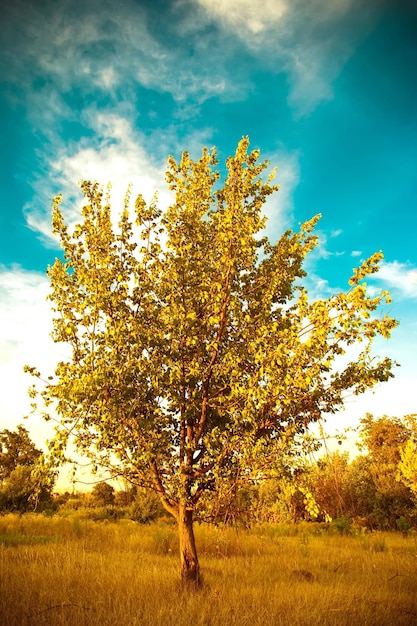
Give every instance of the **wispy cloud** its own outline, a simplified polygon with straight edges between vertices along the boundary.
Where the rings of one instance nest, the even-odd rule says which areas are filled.
[[[165,19],[159,22],[152,6],[128,0],[119,5],[116,12],[112,0],[91,0],[87,3],[76,0],[57,3],[37,4],[22,0],[17,0],[8,9],[2,36],[6,61],[2,71],[8,81],[31,99],[31,115],[45,118],[65,108],[66,119],[76,119],[68,103],[71,95],[83,98],[110,98],[110,104],[123,101],[140,102],[139,86],[172,96],[179,116],[184,106],[197,106],[213,96],[225,101],[239,99],[251,87],[250,64],[246,69],[233,63],[234,56],[245,51],[265,67],[276,73],[286,73],[290,84],[288,100],[296,115],[308,114],[319,102],[332,97],[332,83],[364,34],[372,27],[379,0],[362,6],[355,0],[313,0],[307,5],[300,0],[265,0],[261,9],[249,0],[204,0],[167,3]]]
[[[289,8],[289,4],[287,0],[265,0],[262,5],[262,10],[251,0],[223,0],[221,3],[216,0],[197,0],[207,11],[207,12],[218,20],[224,22],[232,29],[241,34],[242,38],[249,34],[255,37],[269,30],[272,26],[276,26],[288,12]]]
[[[144,137],[134,129],[128,119],[111,114],[99,113],[93,109],[89,114],[91,127],[96,131],[94,140],[84,139],[69,145],[61,144],[56,153],[45,165],[45,169],[49,170],[49,177],[42,176],[34,182],[35,197],[23,208],[28,226],[42,237],[46,244],[56,245],[51,232],[51,196],[59,192],[64,195],[63,210],[67,222],[73,224],[80,220],[81,194],[76,186],[79,181],[86,180],[97,182],[105,188],[110,182],[112,204],[117,212],[121,211],[128,185],[132,185],[132,194],[141,193],[149,203],[155,193],[159,190],[159,204],[163,208],[168,205],[170,198],[164,180],[165,160],[152,158],[152,150],[144,151]]]
[[[402,300],[414,299],[417,298],[417,268],[409,263],[402,263],[398,261],[389,262],[381,261],[378,272],[366,276],[366,281],[368,284],[368,290],[371,295],[375,294],[381,290],[389,290],[397,303]],[[341,251],[337,252],[330,252],[327,246],[328,241],[325,233],[319,230],[315,231],[319,238],[319,244],[307,258],[305,262],[305,266],[308,274],[308,282],[312,295],[320,297],[329,295],[341,286],[335,286],[331,287],[327,280],[323,280],[318,274],[317,269],[317,262],[321,259],[327,260],[333,257],[343,256],[345,253]],[[362,255],[362,251],[351,251],[351,257],[359,257]],[[349,276],[346,276],[345,286]]]
[[[408,263],[401,263],[397,261],[391,262],[382,262],[380,268],[379,272],[370,276],[369,280],[379,283],[381,287],[389,289],[394,295],[396,299],[400,298],[411,299],[417,298],[417,268]]]
[[[319,102],[332,98],[332,83],[354,51],[357,44],[372,26],[379,3],[378,1],[361,5],[355,0],[337,0],[330,2],[323,0],[313,0],[307,4],[301,0],[290,2],[286,0],[269,0],[262,5],[262,11],[258,10],[257,5],[249,0],[225,0],[221,3],[214,0],[198,0],[210,19],[214,20],[226,30],[231,30],[258,58],[277,72],[283,72],[289,75],[291,88],[287,99],[297,115],[303,115],[310,112]]]
[[[193,55],[181,38],[182,23],[171,5],[167,5],[167,12],[172,11],[171,37],[162,37],[151,17],[151,7],[129,0],[119,5],[116,12],[112,0],[91,0],[87,4],[79,1],[35,5],[27,0],[17,0],[8,10],[9,18],[2,30],[1,48],[6,59],[1,72],[8,82],[19,90],[19,97],[24,93],[31,104],[30,113],[32,121],[46,121],[56,113],[62,112],[67,120],[76,120],[77,116],[68,103],[72,95],[86,100],[107,98],[107,107],[123,101],[134,105],[140,103],[139,87],[171,95],[177,104],[179,114],[187,99],[198,104],[213,96],[224,97],[229,100],[241,96],[241,82],[236,73],[232,76],[225,65],[227,55],[220,45],[217,33],[201,33],[192,43]]]
[[[319,259],[327,260],[333,257],[341,257],[347,253],[343,250],[331,250],[329,247],[329,240],[335,239],[341,235],[343,231],[339,230],[330,232],[329,234],[324,230],[320,228],[320,221],[317,229],[315,229],[314,234],[318,236],[318,245],[312,252],[308,258],[308,262],[311,269],[314,267]]]

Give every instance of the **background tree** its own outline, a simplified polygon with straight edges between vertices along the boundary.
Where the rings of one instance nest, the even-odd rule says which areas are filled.
[[[377,419],[369,413],[361,419],[359,431],[362,442],[361,449],[367,451],[366,456],[356,462],[353,467],[356,472],[357,485],[359,485],[365,481],[366,487],[365,494],[367,514],[371,526],[379,528],[396,528],[398,518],[403,517],[410,518],[414,513],[414,506],[410,489],[398,479],[402,451],[413,433],[407,421],[394,417],[383,416]],[[362,475],[360,481],[358,473]]]
[[[359,448],[367,450],[375,465],[390,469],[392,474],[396,469],[401,457],[400,452],[402,447],[411,436],[412,432],[405,422],[405,421],[398,418],[385,415],[379,418],[375,418],[372,414],[368,413],[360,420],[359,432],[360,438]]]
[[[0,432],[0,510],[16,510],[21,512],[37,508],[43,508],[51,504],[52,493],[55,477],[53,473],[47,470],[45,465],[41,464],[42,452],[36,448],[29,436],[28,431],[20,424],[14,432],[7,429]]]
[[[411,437],[400,451],[401,459],[398,466],[399,472],[397,476],[413,493],[415,498],[417,499],[417,442],[413,439]]]
[[[19,466],[34,467],[37,460],[42,453],[41,451],[37,449],[32,441],[26,428],[21,425],[18,425],[16,431],[11,431],[7,429],[0,432],[0,480],[3,481],[8,478],[13,471]]]
[[[259,151],[248,152],[247,137],[238,144],[235,155],[226,160],[227,176],[221,186],[215,150],[203,150],[201,158],[194,162],[185,151],[178,163],[170,156],[166,180],[176,199],[162,216],[155,199],[147,205],[141,195],[135,201],[135,225],[129,219],[129,193],[117,227],[112,224],[110,205],[97,184],[82,183],[85,200],[81,223],[69,230],[60,211],[61,196],[53,204],[53,227],[65,254],[49,269],[55,313],[53,340],[70,344],[73,357],[58,364],[53,381],[46,380],[42,395],[50,411],[56,411],[61,421],[51,452],[61,457],[70,433],[74,436],[76,448],[113,473],[157,492],[165,508],[178,521],[182,579],[199,582],[199,567],[193,531],[194,518],[210,510],[210,495],[226,494],[255,471],[259,477],[322,412],[336,412],[343,405],[345,391],[356,394],[391,376],[391,360],[371,358],[370,347],[376,335],[388,336],[397,323],[387,316],[373,315],[388,293],[369,298],[363,278],[377,271],[382,254],[377,252],[352,274],[349,291],[310,303],[300,280],[304,277],[303,260],[318,242],[311,233],[320,216],[302,225],[298,234],[287,230],[274,245],[262,234],[266,221],[261,210],[268,196],[277,190],[269,176],[265,182],[261,176],[269,163],[258,163]],[[359,340],[365,348],[347,364],[332,368],[340,355]]]
[[[158,518],[166,514],[157,495],[154,491],[134,486],[132,489],[132,501],[129,508],[129,518],[141,523],[145,523],[156,520]]]
[[[95,506],[104,506],[113,505],[115,502],[115,490],[113,486],[105,482],[100,482],[95,484],[92,490],[92,499]]]
[[[350,462],[348,478],[349,484],[349,489],[352,495],[352,509],[348,514],[362,525],[372,529],[377,528],[381,516],[378,512],[378,508],[377,503],[378,499],[376,486],[372,474],[370,460],[368,455],[359,455]]]
[[[329,453],[312,466],[309,478],[311,489],[320,511],[320,517],[328,516],[332,519],[344,516],[351,516],[353,507],[352,496],[349,477],[349,454],[336,451],[332,453]]]
[[[413,414],[404,416],[404,421],[408,429],[409,436],[407,440],[400,448],[400,459],[398,467],[397,479],[407,486],[413,493],[415,500],[417,500],[417,414]]]

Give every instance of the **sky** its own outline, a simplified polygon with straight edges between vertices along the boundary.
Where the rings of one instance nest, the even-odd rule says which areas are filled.
[[[267,204],[268,236],[274,241],[288,228],[297,229],[302,222],[321,212],[322,217],[317,229],[321,244],[306,262],[311,297],[325,297],[347,288],[353,267],[379,249],[385,254],[380,272],[369,279],[369,290],[390,289],[394,302],[383,310],[401,321],[390,340],[377,341],[374,354],[396,360],[395,379],[355,399],[349,398],[345,410],[327,421],[329,433],[354,424],[365,414],[401,416],[417,412],[417,9],[412,1],[360,0],[131,0],[15,0],[1,7],[0,27],[0,430],[23,423],[40,447],[51,432],[38,413],[23,422],[31,407],[26,391],[32,381],[23,371],[23,364],[36,365],[45,375],[52,372],[64,349],[50,340],[51,320],[46,269],[61,252],[51,232],[51,198],[62,191],[64,214],[68,222],[76,222],[81,207],[78,181],[88,179],[112,185],[112,206],[120,206],[128,183],[149,200],[158,189],[162,208],[170,204],[164,176],[168,154],[179,157],[184,149],[197,159],[203,146],[216,146],[223,163],[244,134],[278,170],[276,179],[282,188]]]

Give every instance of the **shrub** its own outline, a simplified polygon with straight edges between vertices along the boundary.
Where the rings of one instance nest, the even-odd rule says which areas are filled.
[[[331,524],[332,528],[336,529],[337,533],[341,535],[347,535],[351,533],[351,519],[346,516],[342,516],[333,520]]]

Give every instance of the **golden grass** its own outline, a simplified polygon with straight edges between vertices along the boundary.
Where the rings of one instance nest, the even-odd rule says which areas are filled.
[[[256,529],[251,533],[229,529],[221,530],[203,526],[195,528],[205,586],[198,592],[187,592],[180,588],[175,527],[168,523],[141,526],[126,520],[115,523],[97,523],[57,517],[48,518],[38,515],[8,515],[0,518],[0,623],[9,626],[36,626],[42,624],[77,626],[103,625],[180,626],[297,626],[315,624],[327,626],[406,626],[417,623],[417,542],[415,537],[384,533],[345,537],[310,533],[314,526],[301,526],[291,529],[270,526]]]

